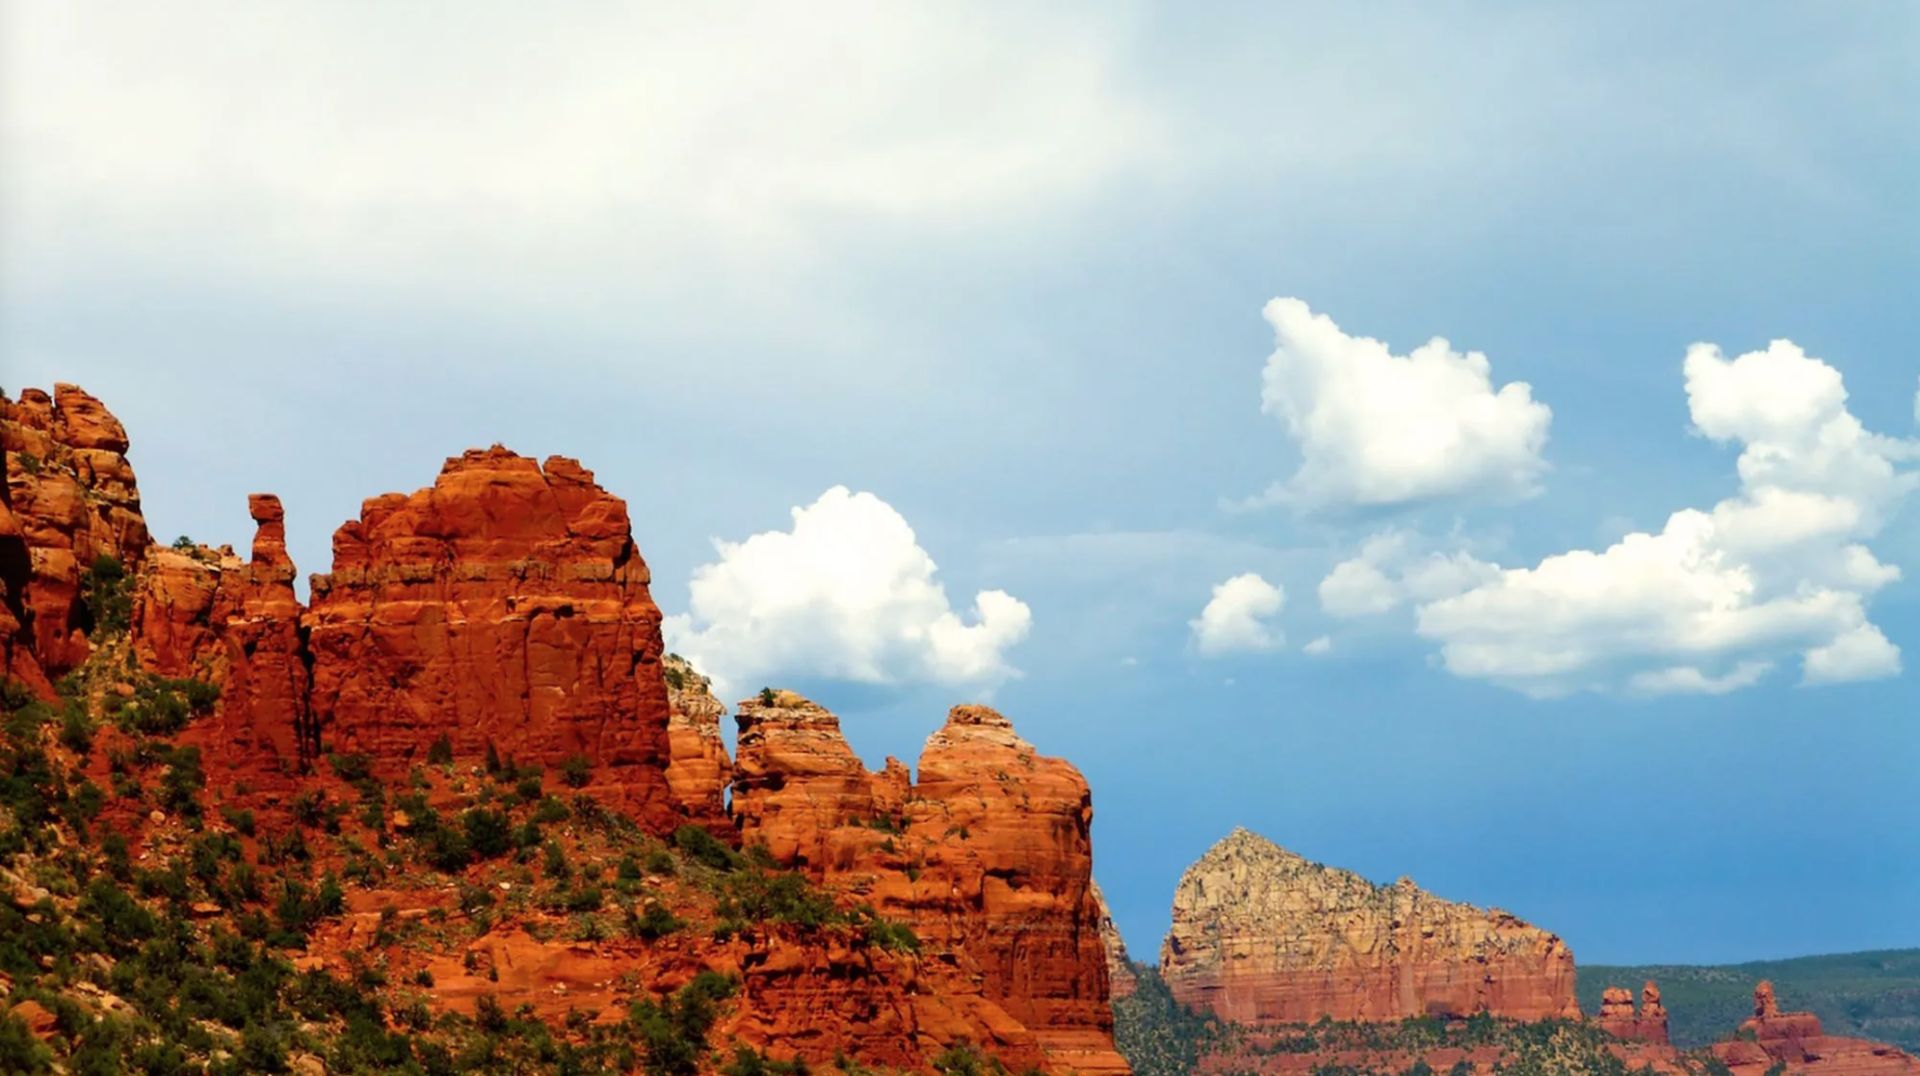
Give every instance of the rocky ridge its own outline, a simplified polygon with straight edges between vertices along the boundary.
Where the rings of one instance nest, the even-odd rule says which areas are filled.
[[[190,817],[112,802],[104,816],[155,864],[186,853],[208,818],[237,866],[274,863],[290,884],[351,872],[341,911],[313,920],[301,968],[355,976],[371,952],[399,973],[444,984],[428,1003],[472,1013],[483,999],[563,1022],[584,1011],[602,1023],[714,971],[738,985],[711,1025],[717,1040],[819,1064],[844,1057],[919,1071],[940,1055],[977,1049],[1019,1070],[1127,1072],[1112,1044],[1091,869],[1089,791],[1071,765],[1037,755],[997,712],[960,706],[928,741],[918,787],[898,760],[869,775],[825,711],[786,693],[742,707],[740,759],[728,760],[709,683],[661,647],[660,620],[623,503],[563,456],[537,462],[496,446],[450,458],[431,487],[372,498],[334,534],[332,571],[312,576],[310,606],[298,601],[279,499],[255,494],[251,555],[183,542],[162,550],[148,540],[120,426],[93,397],[65,386],[0,404],[9,480],[0,518],[0,652],[8,677],[51,707],[160,707],[167,724],[99,732],[101,749],[72,763],[122,788],[121,758],[169,760],[167,801]],[[569,816],[577,821],[548,840],[539,904],[502,879],[502,900],[473,903],[477,887],[492,887],[487,858]],[[618,860],[627,907],[627,941],[574,914]],[[443,920],[472,923],[470,939],[411,948],[395,925]],[[117,624],[101,624],[88,570],[103,557],[113,561]],[[209,883],[193,914],[218,923],[236,898]],[[456,879],[463,895],[406,865],[405,849]],[[682,866],[627,874],[631,862],[659,860],[661,838]],[[55,680],[87,667],[79,695],[55,693]],[[388,848],[385,868],[366,864],[365,849]],[[720,839],[707,849],[683,834],[696,828]],[[584,876],[566,864],[571,854],[589,856]],[[788,888],[788,872],[822,893]]]
[[[1560,939],[1503,911],[1481,909],[1432,897],[1404,878],[1392,886],[1376,885],[1350,872],[1315,864],[1245,829],[1236,829],[1187,869],[1175,892],[1170,930],[1161,953],[1161,973],[1177,999],[1249,1026],[1310,1023],[1318,1019],[1384,1021],[1431,1015],[1465,1016],[1480,1012],[1521,1020],[1577,1016],[1572,954]]]

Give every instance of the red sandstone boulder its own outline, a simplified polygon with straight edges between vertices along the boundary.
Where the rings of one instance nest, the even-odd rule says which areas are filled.
[[[670,829],[679,819],[667,781],[669,704],[661,669],[660,614],[649,593],[649,573],[632,539],[625,503],[600,488],[576,461],[552,456],[543,465],[497,446],[449,459],[433,486],[408,495],[390,494],[365,501],[361,516],[335,531],[333,572],[313,577],[309,645],[312,656],[312,713],[330,750],[368,755],[378,773],[401,774],[444,735],[458,756],[478,758],[490,745],[503,756],[553,769],[580,755],[594,766],[586,790],[654,829]]]

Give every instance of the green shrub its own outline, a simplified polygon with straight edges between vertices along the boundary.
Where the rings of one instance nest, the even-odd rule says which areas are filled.
[[[464,812],[461,817],[461,823],[467,845],[471,852],[483,859],[498,858],[514,848],[512,824],[504,812],[476,808]]]
[[[445,826],[435,826],[424,838],[424,857],[430,865],[443,872],[456,873],[466,868],[473,859],[472,850],[463,830]]]
[[[629,907],[627,926],[629,934],[647,941],[653,941],[683,929],[686,923],[657,901],[648,901],[642,913],[636,914]]]
[[[50,1072],[53,1056],[50,1050],[36,1039],[23,1021],[9,1013],[0,1012],[0,1071],[23,1075]]]
[[[807,1076],[810,1070],[802,1060],[780,1061],[768,1058],[754,1049],[743,1044],[736,1044],[732,1060],[719,1069],[723,1076]]]
[[[736,869],[742,860],[739,855],[704,828],[687,823],[677,828],[673,835],[673,842],[678,849],[696,862],[712,868],[729,871]]]
[[[656,1002],[646,999],[635,1002],[629,1013],[629,1022],[642,1046],[645,1071],[654,1076],[694,1076],[707,1052],[706,1036],[718,1014],[718,1003],[732,996],[735,986],[733,980],[711,971],[702,971],[672,997]]]
[[[580,754],[569,756],[562,764],[561,771],[564,783],[571,788],[582,788],[589,782],[592,770],[592,762],[587,756]]]
[[[447,734],[443,733],[430,744],[426,757],[427,763],[431,765],[451,765],[453,761],[453,751],[450,739]]]
[[[121,561],[111,554],[100,554],[81,575],[81,593],[84,606],[91,622],[92,633],[96,638],[121,633],[129,628],[132,606],[131,581]]]
[[[339,778],[353,785],[366,780],[371,776],[371,760],[364,754],[341,755],[336,753],[328,755],[330,766]]]

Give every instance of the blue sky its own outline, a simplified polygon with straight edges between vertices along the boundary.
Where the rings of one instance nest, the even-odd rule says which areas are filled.
[[[366,496],[428,484],[443,457],[483,443],[579,457],[627,501],[678,644],[739,684],[792,683],[838,711],[862,755],[912,757],[950,703],[988,693],[1036,745],[1077,762],[1095,787],[1097,872],[1137,956],[1155,952],[1179,870],[1237,823],[1317,859],[1511,910],[1565,935],[1582,961],[1708,961],[1920,944],[1920,726],[1916,432],[1920,16],[1908,5],[1461,5],[1089,7],[834,5],[528,16],[510,5],[356,14],[333,5],[182,5],[159,13],[19,2],[0,41],[0,384],[84,383],[124,418],[155,532],[244,545],[246,492],[282,494],[296,563],[324,571],[330,533]],[[1262,313],[1295,297],[1339,331]],[[1597,557],[1631,534],[1644,557]]]

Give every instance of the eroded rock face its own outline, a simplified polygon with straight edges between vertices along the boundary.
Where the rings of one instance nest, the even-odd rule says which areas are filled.
[[[578,755],[594,765],[585,790],[654,829],[671,828],[678,816],[666,780],[669,705],[661,669],[660,614],[649,593],[649,573],[632,540],[625,503],[601,489],[576,461],[554,456],[541,464],[497,446],[448,459],[434,485],[409,495],[390,494],[365,501],[360,517],[335,531],[333,572],[312,577],[312,605],[307,617],[312,665],[312,712],[329,750],[368,755],[378,773],[402,774],[444,736],[458,757],[479,758],[491,744],[503,757],[553,768]]]
[[[51,396],[39,389],[25,389],[17,403],[0,393],[0,447],[5,449],[6,489],[0,515],[0,657],[7,675],[43,695],[51,695],[51,682],[83,663],[90,652],[88,634],[96,624],[83,594],[86,572],[102,557],[112,557],[129,577],[141,566],[150,545],[133,471],[125,455],[129,445],[124,429],[99,401],[73,384],[57,384]]]
[[[1479,1012],[1523,1020],[1577,1015],[1572,954],[1560,939],[1507,913],[1441,900],[1404,879],[1392,886],[1376,885],[1353,873],[1313,863],[1249,831],[1236,829],[1187,870],[1175,891],[1171,930],[1162,949],[1161,970],[1176,999],[1249,1025],[1309,1023],[1324,1017],[1339,1021],[1388,1021],[1423,1015],[1464,1016]]]
[[[1771,981],[1761,981],[1755,989],[1754,1015],[1740,1025],[1738,1039],[1714,1044],[1711,1051],[1740,1076],[1764,1073],[1782,1064],[1788,1073],[1815,1076],[1911,1076],[1920,1072],[1920,1060],[1888,1044],[1826,1035],[1819,1018],[1810,1012],[1783,1012],[1779,1007]]]
[[[1123,938],[1114,922],[1102,892],[1096,883],[1092,886],[1094,898],[1099,912],[1099,928],[1108,969],[1110,998],[1117,999],[1129,996],[1137,989],[1137,981]]]
[[[963,1038],[992,1028],[993,1050],[1011,1067],[1034,1063],[1051,1072],[1122,1073],[1129,1070],[1112,1046],[1106,951],[1100,933],[1100,907],[1091,880],[1091,800],[1085,781],[1069,763],[1039,755],[999,713],[981,706],[955,707],[921,754],[917,784],[896,759],[879,774],[869,773],[846,744],[833,715],[789,692],[742,703],[732,808],[746,842],[764,842],[782,864],[797,866],[914,929],[921,942],[923,991],[939,1003],[920,1005],[927,1035]]]
[[[209,761],[264,789],[285,787],[290,775],[312,763],[320,749],[309,706],[311,680],[301,623],[304,612],[293,587],[295,569],[285,548],[284,512],[278,498],[268,493],[249,496],[249,512],[257,527],[249,559],[243,562],[228,548],[155,549],[140,577],[134,607],[132,639],[135,654],[143,668],[162,676],[206,680],[222,689],[213,720],[193,730]]]
[[[712,693],[710,682],[679,655],[668,654],[662,663],[669,701],[668,735],[670,758],[665,774],[677,808],[685,819],[723,837],[732,837],[734,832],[726,810],[725,797],[731,774],[731,764],[722,738],[720,722],[727,709]]]

